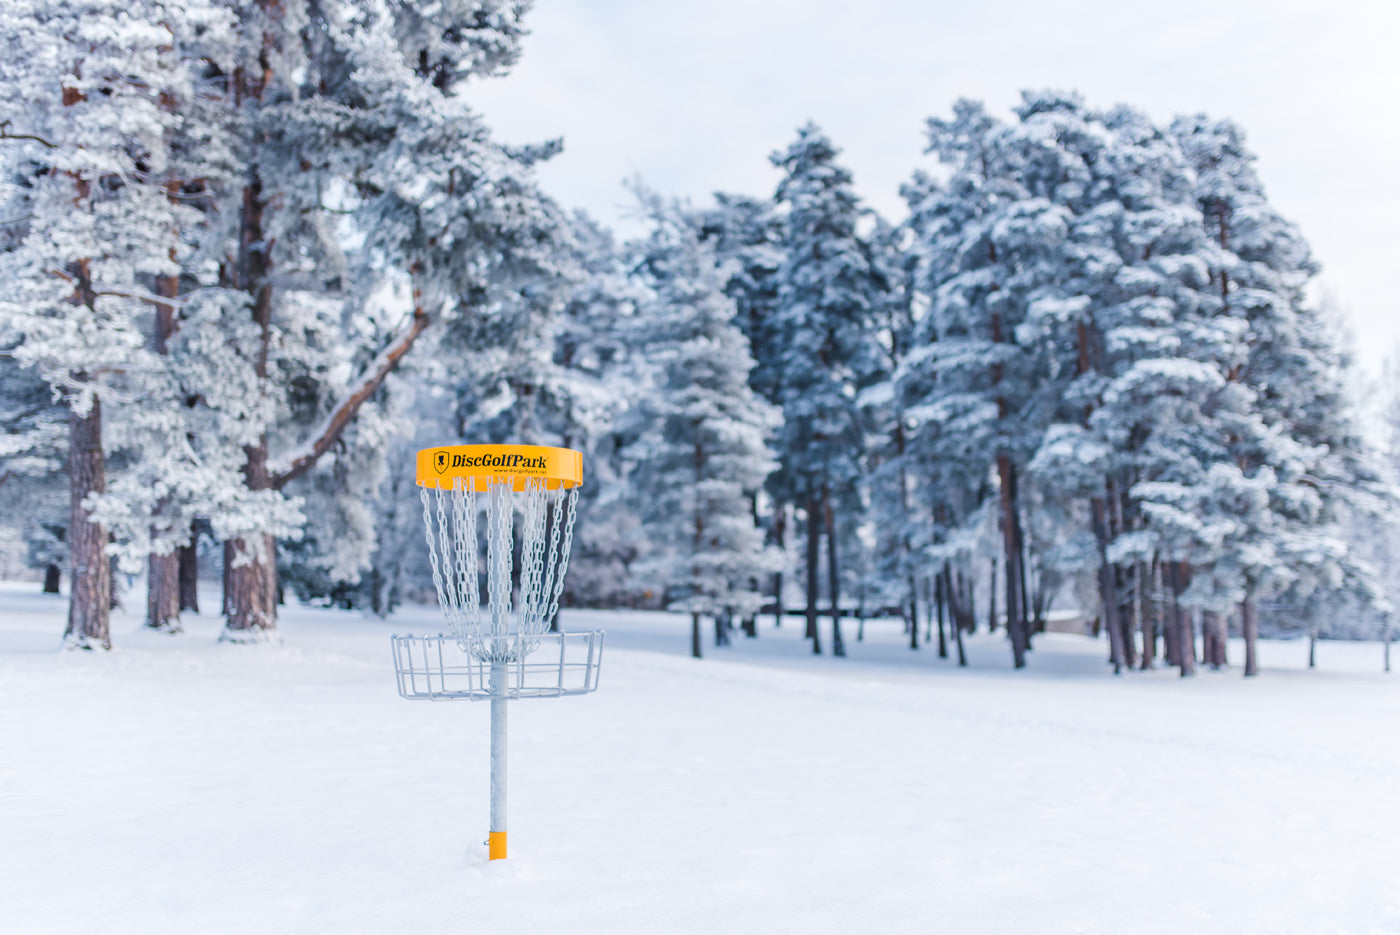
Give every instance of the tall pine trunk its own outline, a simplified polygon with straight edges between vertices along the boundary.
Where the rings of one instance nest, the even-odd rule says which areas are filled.
[[[71,559],[69,615],[64,640],[72,648],[91,649],[97,646],[110,650],[111,565],[105,550],[109,538],[106,528],[90,518],[84,499],[105,492],[105,465],[102,444],[102,413],[100,399],[93,398],[85,415],[70,409],[70,449],[69,453],[70,513],[69,539]]]
[[[781,569],[774,574],[774,628],[781,627],[784,610],[783,596],[784,580],[784,574]],[[784,551],[785,544],[786,522],[787,509],[785,504],[775,504],[774,532],[776,544],[780,552]]]
[[[1257,607],[1252,595],[1247,595],[1245,599],[1240,605],[1241,629],[1245,647],[1244,677],[1252,677],[1258,674],[1257,646],[1259,633],[1257,611]]]
[[[1169,568],[1171,580],[1173,619],[1175,634],[1176,661],[1182,677],[1194,675],[1196,662],[1194,636],[1191,611],[1181,606],[1179,598],[1188,585],[1185,562],[1171,562]]]
[[[179,561],[176,553],[162,555],[152,552],[148,557],[147,604],[146,627],[172,634],[183,632],[180,620],[180,600]]]
[[[947,615],[955,627],[957,618],[955,596],[951,586],[948,563],[945,563],[934,582],[934,588],[936,593],[941,589],[944,598],[938,601],[937,628],[937,654],[939,658],[948,658],[945,622],[945,607],[948,611]]]
[[[1025,667],[1026,637],[1023,612],[1020,602],[1020,572],[1015,469],[1008,454],[1002,453],[997,455],[997,465],[1000,484],[1000,494],[1005,570],[1007,624],[1012,650],[1014,668]]]
[[[910,630],[910,648],[915,650],[919,649],[918,618],[918,604],[917,585],[914,576],[910,574],[909,579],[908,610],[908,622]],[[941,613],[941,592],[935,592],[935,598],[939,605],[939,613]]]
[[[823,510],[826,531],[830,604],[833,636],[832,651],[834,656],[841,657],[846,656],[841,628],[841,620],[838,553],[838,539],[829,487],[824,484],[822,492]]]
[[[692,612],[691,617],[692,626],[691,639],[691,653],[693,657],[698,659],[703,657],[702,648],[700,620],[700,614]]]
[[[963,667],[967,666],[967,658],[963,638],[963,626],[961,616],[955,613],[950,615],[958,657],[958,666]],[[970,630],[975,624],[975,603],[972,597],[971,582],[969,579],[969,596],[967,610],[967,619]],[[947,567],[945,564],[945,575]]]
[[[1119,620],[1119,606],[1114,567],[1108,562],[1107,551],[1109,535],[1106,504],[1102,497],[1094,497],[1091,502],[1092,520],[1099,553],[1099,564],[1097,579],[1104,625],[1108,632],[1110,643],[1110,659],[1115,675],[1121,674],[1125,657],[1122,642],[1124,630]]]
[[[988,611],[989,633],[995,633],[998,627],[997,616],[997,592],[996,588],[997,566],[997,559],[994,555],[990,560],[989,593],[989,607]]]
[[[807,545],[806,552],[806,632],[805,637],[812,640],[814,654],[821,654],[821,644],[817,624],[818,578],[821,534],[819,504],[814,498],[809,498],[806,504]]]
[[[180,547],[177,551],[179,603],[180,611],[187,611],[199,612],[198,599],[198,554],[197,550],[198,532],[192,521],[189,545]]]
[[[1160,590],[1157,565],[1154,561],[1149,569],[1138,563],[1139,599],[1139,611],[1142,647],[1142,652],[1139,669],[1146,671],[1155,668],[1156,642],[1156,629],[1159,618],[1160,602],[1158,598]]]

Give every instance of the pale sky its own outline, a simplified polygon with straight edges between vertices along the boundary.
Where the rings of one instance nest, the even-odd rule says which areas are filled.
[[[539,170],[543,186],[567,207],[582,207],[623,234],[633,232],[624,180],[636,174],[657,190],[703,203],[716,189],[768,196],[777,180],[766,156],[791,141],[799,124],[815,119],[842,149],[861,196],[892,220],[904,216],[898,189],[916,167],[933,165],[923,153],[925,118],[948,114],[956,97],[974,97],[1005,115],[1024,87],[1079,89],[1095,107],[1127,102],[1163,121],[1178,113],[1204,111],[1242,124],[1271,198],[1302,229],[1325,268],[1319,286],[1350,315],[1360,361],[1372,372],[1400,341],[1400,308],[1390,281],[1400,269],[1400,64],[1400,4],[1358,0],[1182,0],[1169,4],[1104,0],[863,0],[706,0],[536,0],[521,63],[510,76],[477,86],[472,95],[500,139],[513,143],[563,136],[565,151]]]

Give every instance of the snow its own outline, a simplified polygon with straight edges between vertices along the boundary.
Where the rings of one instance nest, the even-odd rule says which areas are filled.
[[[1377,644],[1320,643],[1318,670],[1306,670],[1306,643],[1264,642],[1262,677],[1246,683],[1237,669],[1181,680],[1171,671],[1108,676],[1105,643],[1067,634],[1040,636],[1028,670],[1012,673],[1003,639],[981,635],[969,640],[969,669],[905,648],[897,622],[870,622],[863,643],[847,628],[848,659],[810,656],[797,619],[689,660],[688,617],[655,613],[565,612],[565,628],[607,627],[608,647],[597,695],[511,705],[509,861],[485,861],[488,707],[475,703],[413,704],[396,697],[387,646],[390,632],[438,632],[436,610],[410,607],[388,622],[325,609],[286,608],[281,647],[217,645],[218,617],[186,615],[183,637],[142,632],[137,614],[115,614],[111,655],[56,652],[66,604],[29,583],[0,585],[0,931],[20,933],[381,933],[402,931],[1144,933],[1400,932],[1400,796],[1395,795],[1400,674],[1384,675]]]

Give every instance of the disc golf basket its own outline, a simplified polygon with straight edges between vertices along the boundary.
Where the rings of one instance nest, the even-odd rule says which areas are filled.
[[[466,445],[419,450],[417,475],[435,589],[451,635],[391,637],[399,694],[408,700],[489,700],[491,713],[489,859],[506,857],[506,701],[583,694],[596,690],[604,638],[601,630],[572,633],[552,630],[567,567],[582,469],[582,454],[570,449],[533,446]],[[484,607],[481,592],[483,576],[487,587]]]

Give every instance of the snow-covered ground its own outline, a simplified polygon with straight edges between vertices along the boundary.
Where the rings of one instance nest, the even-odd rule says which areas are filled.
[[[1000,638],[973,638],[969,670],[904,647],[897,622],[873,622],[845,660],[807,655],[795,620],[688,659],[688,619],[661,614],[565,613],[565,628],[605,626],[609,645],[597,695],[516,703],[511,707],[510,860],[485,861],[487,706],[404,702],[396,696],[387,646],[390,632],[438,632],[436,611],[412,608],[388,623],[324,609],[287,608],[282,647],[217,646],[215,617],[187,617],[187,634],[173,638],[141,632],[137,615],[117,615],[111,655],[56,653],[65,604],[30,585],[0,585],[0,933],[788,932],[1145,933],[1400,932],[1400,675],[1382,675],[1377,645],[1322,643],[1317,671],[1305,670],[1305,643],[1265,643],[1262,677],[1245,683],[1237,669],[1182,681],[1166,670],[1115,679],[1104,670],[1105,644],[1073,635],[1041,637],[1028,670],[1014,674]]]

